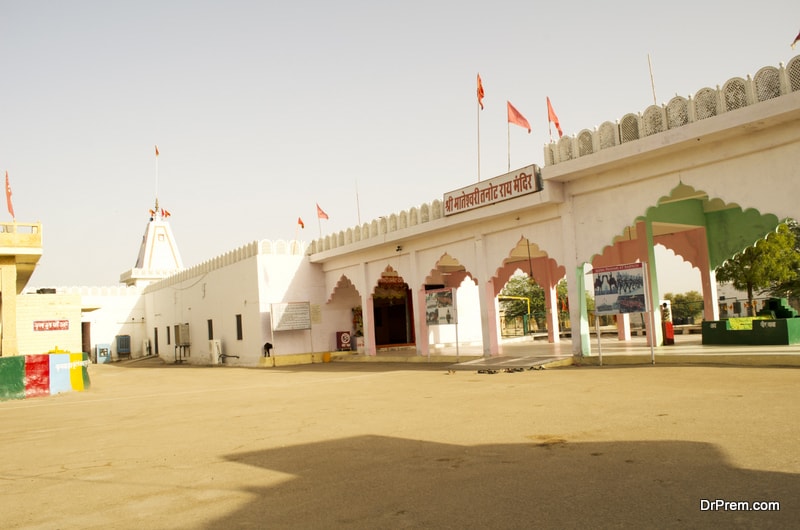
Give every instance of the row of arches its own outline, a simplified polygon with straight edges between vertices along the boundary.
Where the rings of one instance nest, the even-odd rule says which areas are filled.
[[[781,221],[776,215],[766,214],[715,198],[688,185],[680,184],[635,218],[621,226],[613,240],[580,264],[577,270],[569,270],[564,248],[553,245],[552,233],[545,237],[543,230],[552,230],[552,224],[541,222],[506,229],[490,234],[480,234],[427,246],[425,241],[409,240],[393,254],[328,271],[330,289],[328,303],[341,309],[342,320],[351,320],[353,308],[360,308],[367,353],[375,355],[386,348],[414,348],[418,354],[427,354],[431,345],[441,340],[443,331],[432,325],[425,297],[430,291],[445,289],[471,293],[466,308],[458,307],[463,341],[471,338],[470,330],[478,334],[486,356],[502,353],[497,297],[511,276],[520,271],[535,280],[545,292],[547,341],[558,342],[561,332],[570,331],[577,348],[587,352],[589,323],[584,294],[592,289],[586,273],[590,268],[644,261],[650,268],[649,296],[658,301],[658,274],[653,253],[656,245],[662,245],[700,271],[706,320],[717,320],[715,267],[774,230]],[[560,309],[555,287],[564,278],[569,286],[570,330],[560,329],[558,316]],[[648,331],[647,337],[658,345],[663,341],[659,328]],[[624,329],[625,321],[620,319],[621,339],[630,340]],[[500,244],[515,240],[513,246]]]

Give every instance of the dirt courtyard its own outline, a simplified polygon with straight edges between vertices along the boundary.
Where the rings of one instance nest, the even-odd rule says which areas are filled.
[[[732,527],[785,528],[796,525],[800,512],[800,369],[694,366],[582,367],[490,374],[463,371],[448,375],[444,364],[331,363],[268,369],[163,365],[158,358],[141,362],[89,366],[92,388],[85,392],[1,403],[0,512],[4,528],[415,528]],[[742,511],[749,506],[773,511]]]

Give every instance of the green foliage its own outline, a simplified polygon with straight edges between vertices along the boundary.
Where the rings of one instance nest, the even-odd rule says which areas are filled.
[[[703,309],[703,298],[702,294],[693,290],[686,293],[678,294],[667,293],[663,298],[670,301],[672,318],[674,323],[687,323],[702,319]]]
[[[730,282],[735,288],[746,292],[751,308],[755,291],[770,292],[783,286],[797,285],[800,262],[800,253],[797,248],[798,243],[796,235],[798,231],[795,221],[791,221],[778,226],[777,231],[727,261],[715,270],[717,281],[725,283]]]
[[[532,316],[540,322],[544,322],[545,314],[545,290],[525,273],[513,275],[506,284],[501,291],[500,296],[513,296],[527,299],[530,303],[530,311]],[[524,300],[500,298],[500,305],[506,318],[510,319],[527,314],[528,310],[528,302]],[[566,281],[562,279],[556,287],[558,301],[557,307],[560,312],[566,307],[567,293],[567,286]]]
[[[525,298],[530,302],[530,309],[532,314],[543,313],[545,308],[545,300],[543,288],[525,274],[521,275],[513,275],[508,281],[500,293],[501,296],[511,296]],[[500,299],[500,305],[507,319],[512,319],[524,315],[528,313],[528,302],[525,300],[513,299]]]
[[[800,272],[793,277],[787,280],[778,282],[767,291],[770,296],[781,298],[796,299],[800,299]],[[800,256],[800,224],[795,220],[790,220],[785,223],[794,236],[794,249],[796,254]]]

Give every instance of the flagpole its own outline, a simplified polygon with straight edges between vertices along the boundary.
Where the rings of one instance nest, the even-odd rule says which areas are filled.
[[[299,221],[296,225],[295,235],[293,244],[293,248],[292,252],[293,254],[296,252],[298,236],[299,234]]]
[[[480,171],[481,171],[480,156],[480,103],[476,104],[477,118],[477,171],[478,181],[480,182],[481,178]]]
[[[654,105],[658,105],[657,101],[655,89],[654,82],[652,67],[650,55],[649,53],[647,54],[649,71],[650,75],[651,85],[653,95]]]
[[[360,208],[358,185],[357,179],[355,179],[356,202],[357,204],[357,215],[358,223],[359,227],[361,225]]]
[[[159,215],[158,196],[158,182],[159,178],[158,159],[159,154],[158,149],[156,144],[155,149],[155,205],[155,209],[156,213],[154,217]]]
[[[508,170],[510,173],[510,121],[507,125],[508,146]]]

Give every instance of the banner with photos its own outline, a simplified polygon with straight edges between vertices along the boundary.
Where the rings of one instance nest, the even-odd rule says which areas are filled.
[[[593,278],[596,314],[600,315],[613,314],[638,313],[646,312],[646,304],[644,278],[644,263],[632,263],[592,269]]]

